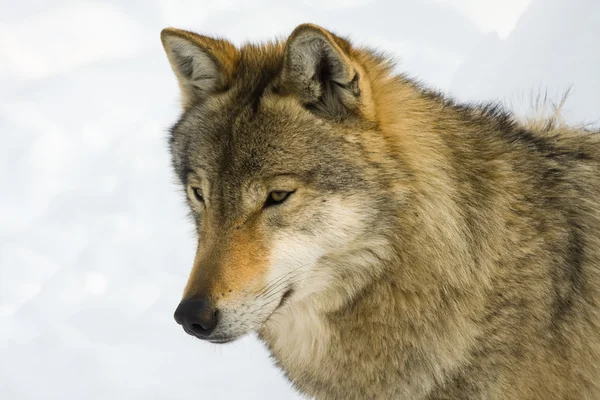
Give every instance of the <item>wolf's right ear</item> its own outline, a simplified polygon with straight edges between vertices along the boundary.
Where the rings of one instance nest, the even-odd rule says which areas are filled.
[[[197,102],[203,100],[211,94],[224,90],[230,84],[238,53],[234,45],[225,40],[210,38],[187,31],[171,28],[164,28],[161,33],[161,40],[172,68],[178,80],[181,91],[183,108],[185,109]]]

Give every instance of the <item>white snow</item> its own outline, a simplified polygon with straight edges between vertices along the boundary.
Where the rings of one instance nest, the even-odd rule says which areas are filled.
[[[600,4],[595,0],[491,0],[486,2],[466,0],[370,0],[302,2],[165,0],[151,2],[121,1],[0,1],[0,210],[0,396],[4,399],[126,399],[253,398],[290,399],[299,397],[271,362],[265,348],[253,337],[220,347],[191,339],[171,318],[188,275],[194,253],[192,227],[169,164],[165,134],[179,113],[178,88],[159,41],[159,30],[168,25],[229,37],[237,43],[287,35],[297,23],[312,21],[349,36],[358,43],[377,46],[400,58],[399,69],[464,100],[502,99],[513,102],[523,114],[530,91],[546,87],[552,95],[573,86],[567,109],[570,122],[594,122],[600,118],[600,59],[597,39],[600,35]]]
[[[137,21],[123,13],[118,7],[100,2],[79,2],[33,14],[16,22],[10,22],[0,25],[0,45],[3,50],[0,54],[0,71],[5,77],[21,79],[44,78],[60,72],[67,72],[78,66],[110,59],[118,58],[136,53],[142,44],[143,34]]]
[[[533,0],[487,0],[483,1],[479,0],[433,0],[440,3],[447,3],[458,8],[479,28],[484,32],[495,31],[500,37],[505,38],[512,32],[520,16],[528,7]]]

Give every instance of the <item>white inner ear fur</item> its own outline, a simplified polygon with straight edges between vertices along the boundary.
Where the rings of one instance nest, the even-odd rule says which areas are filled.
[[[343,54],[341,54],[323,37],[316,33],[305,33],[295,38],[291,44],[289,49],[290,65],[291,69],[290,74],[304,83],[304,90],[308,89],[313,96],[317,98],[321,95],[322,88],[320,83],[315,75],[319,73],[318,69],[323,62],[327,63],[327,67],[331,81],[344,85],[349,83],[354,78],[354,72],[350,63]]]
[[[313,77],[316,72],[317,67],[324,59],[328,61],[331,68],[331,79],[340,83],[347,83],[349,77],[345,62],[341,55],[323,38],[315,34],[306,34],[296,38],[291,47],[293,60],[293,64],[299,65],[302,69],[305,76],[309,78]]]
[[[189,40],[177,37],[168,37],[165,46],[167,50],[172,67],[181,83],[193,87],[202,92],[206,93],[214,90],[218,82],[220,76],[220,72],[216,63],[205,51]]]

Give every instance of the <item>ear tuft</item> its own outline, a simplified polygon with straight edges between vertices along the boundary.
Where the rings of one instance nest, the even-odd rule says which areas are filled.
[[[237,57],[237,51],[231,43],[224,40],[211,38],[190,32],[172,28],[166,28],[161,31],[161,40],[172,68],[178,80],[181,90],[183,107],[187,108],[197,102],[202,101],[212,94],[225,89],[229,85]]]
[[[283,69],[281,78],[282,86],[289,92],[293,93],[308,107],[329,117],[340,118],[357,109],[360,98],[359,76],[348,53],[350,46],[348,42],[315,25],[309,24],[304,24],[297,27],[290,36],[287,42]]]

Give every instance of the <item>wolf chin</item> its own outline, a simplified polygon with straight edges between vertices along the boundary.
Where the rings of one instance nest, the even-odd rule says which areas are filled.
[[[167,27],[160,36],[182,93],[182,115],[171,130],[170,145],[174,169],[184,189],[198,238],[195,260],[175,318],[188,334],[216,343],[228,342],[256,331],[278,365],[301,394],[324,399],[600,399],[600,133],[566,126],[556,119],[528,123],[517,120],[497,105],[461,105],[394,72],[392,63],[371,49],[357,48],[348,41],[316,25],[299,25],[287,40],[236,47],[228,41]]]

